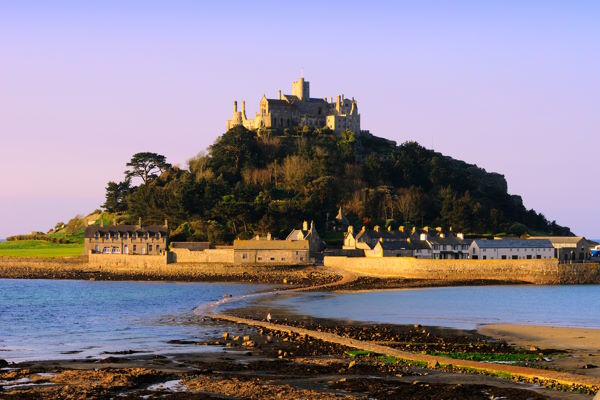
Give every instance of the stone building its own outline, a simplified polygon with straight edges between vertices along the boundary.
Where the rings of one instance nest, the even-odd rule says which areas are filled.
[[[270,233],[265,237],[257,236],[250,240],[235,240],[233,245],[234,257],[235,264],[276,264],[295,265],[308,264],[313,262],[315,258],[319,256],[321,250],[324,246],[322,241],[312,222],[309,227],[307,221],[304,221],[301,229],[296,229],[292,230],[285,240],[279,240],[272,238]]]
[[[346,99],[343,94],[337,96],[335,103],[331,97],[329,102],[326,98],[310,98],[310,83],[302,77],[292,83],[292,94],[282,94],[280,89],[276,99],[269,99],[264,94],[259,104],[259,111],[253,119],[247,119],[244,100],[240,111],[238,111],[238,104],[235,100],[232,119],[226,121],[226,130],[242,125],[249,130],[256,130],[262,128],[280,129],[307,126],[311,128],[322,128],[327,127],[336,133],[351,129],[356,134],[360,134],[360,116],[356,99]]]
[[[163,225],[159,225],[141,226],[141,221],[136,225],[118,225],[114,224],[109,226],[99,225],[90,226],[86,227],[84,237],[84,244],[85,254],[114,254],[137,255],[156,255],[163,254],[167,251],[169,234],[167,222]]]
[[[490,260],[499,259],[549,259],[554,258],[554,249],[550,241],[545,239],[541,240],[511,240],[474,240],[469,249],[470,259]]]
[[[323,242],[314,226],[314,222],[311,221],[310,226],[308,225],[307,221],[303,221],[302,229],[293,229],[290,233],[286,238],[287,241],[294,241],[307,240],[309,243],[309,248],[311,256],[315,256],[320,253],[324,246]]]
[[[554,257],[558,259],[562,262],[583,261],[589,258],[590,254],[588,242],[586,239],[580,236],[565,236],[561,237],[555,236],[532,236],[527,238],[530,240],[548,240],[551,242],[554,249]]]
[[[363,228],[356,235],[350,225],[344,237],[343,250],[351,250],[360,249],[364,250],[366,256],[372,257],[385,256],[410,256],[418,258],[451,259],[461,259],[468,258],[468,250],[472,240],[465,239],[463,234],[450,231],[445,232],[440,227],[433,229],[426,227],[418,230],[414,228],[408,232],[402,225],[396,231],[390,228],[382,229],[377,225],[372,229]]]
[[[291,265],[308,264],[311,262],[310,255],[310,249],[308,240],[299,240],[295,241],[267,239],[254,239],[250,240],[235,240],[233,245],[234,251],[234,262],[237,264],[280,264]]]

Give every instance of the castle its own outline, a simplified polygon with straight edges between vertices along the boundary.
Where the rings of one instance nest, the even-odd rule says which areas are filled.
[[[329,102],[324,98],[310,98],[310,83],[302,77],[292,83],[292,95],[284,94],[279,90],[277,99],[268,99],[264,94],[260,102],[260,111],[256,114],[254,119],[247,119],[245,109],[245,101],[242,102],[242,109],[238,112],[237,101],[234,101],[234,107],[232,119],[226,121],[226,130],[242,125],[249,130],[255,130],[263,128],[280,129],[293,127],[328,128],[334,132],[339,133],[345,130],[351,130],[356,134],[360,134],[360,117],[356,100],[344,98],[344,94],[338,95],[335,102],[331,97]]]

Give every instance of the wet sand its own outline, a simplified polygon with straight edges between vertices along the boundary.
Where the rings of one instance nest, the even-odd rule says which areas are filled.
[[[556,349],[568,352],[569,357],[558,358],[549,364],[551,368],[564,370],[580,374],[600,377],[600,329],[543,326],[508,324],[490,324],[479,327],[478,332],[484,335],[500,339],[508,343],[525,348],[535,347]]]
[[[97,359],[24,363],[10,365],[0,370],[0,399],[101,399],[114,398],[137,399],[209,399],[224,398],[247,399],[382,399],[396,398],[419,399],[591,399],[591,395],[575,392],[563,392],[490,376],[466,373],[448,368],[430,368],[388,359],[375,354],[354,354],[350,348],[297,335],[264,329],[248,328],[243,336],[229,333],[240,326],[223,324],[223,336],[204,342],[187,342],[180,345],[189,349],[189,353],[157,356],[121,355]],[[339,321],[315,320],[304,318],[300,324],[326,330],[343,330],[350,336],[376,337],[381,341],[397,340],[403,346],[409,345],[421,348],[431,342],[431,348],[449,347],[492,346],[498,351],[511,351],[505,345],[487,344],[482,336],[474,332],[459,332],[420,327],[365,325],[355,324],[339,325]]]

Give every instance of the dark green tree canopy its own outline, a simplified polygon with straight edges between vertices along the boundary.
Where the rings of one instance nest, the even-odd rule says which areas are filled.
[[[133,155],[131,160],[125,165],[129,168],[125,172],[125,177],[131,179],[137,177],[141,178],[143,183],[146,184],[150,180],[156,178],[161,173],[171,167],[171,166],[166,160],[165,156],[149,152],[141,152]]]
[[[165,157],[154,153],[137,153],[127,165],[126,178],[122,183],[108,182],[105,209],[122,213],[133,223],[140,217],[147,222],[160,222],[166,217],[176,240],[212,240],[218,242],[230,242],[237,237],[249,238],[256,234],[270,232],[277,237],[284,237],[303,220],[314,220],[320,232],[326,229],[340,206],[353,225],[408,226],[423,225],[438,226],[475,234],[512,234],[523,233],[570,234],[570,230],[546,219],[543,215],[525,208],[521,197],[507,193],[507,183],[503,176],[425,148],[415,142],[407,142],[399,146],[394,142],[365,133],[357,134],[348,131],[336,136],[328,129],[310,130],[303,126],[279,131],[264,129],[258,133],[237,127],[220,136],[208,150],[189,160],[189,169],[180,169],[167,163]],[[130,185],[132,177],[141,178],[141,184],[135,188]]]

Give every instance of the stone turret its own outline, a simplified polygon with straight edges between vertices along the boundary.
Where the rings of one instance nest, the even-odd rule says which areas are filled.
[[[293,82],[292,85],[292,94],[302,101],[304,101],[310,98],[310,94],[309,83],[307,80],[306,82],[302,76],[298,80]]]

